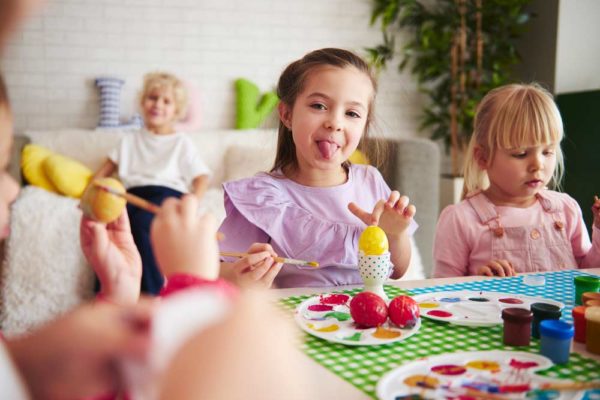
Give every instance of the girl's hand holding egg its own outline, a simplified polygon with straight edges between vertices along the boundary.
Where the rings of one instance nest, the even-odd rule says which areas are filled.
[[[111,193],[101,187],[103,186],[125,193],[125,189],[121,182],[113,178],[102,178],[94,181],[89,184],[82,196],[80,206],[84,214],[88,217],[98,222],[109,223],[116,220],[122,213],[126,205],[126,199]]]

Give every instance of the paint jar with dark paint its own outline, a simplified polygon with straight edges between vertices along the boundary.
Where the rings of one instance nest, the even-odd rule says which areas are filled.
[[[568,362],[570,353],[572,339],[574,335],[574,330],[573,325],[559,320],[542,320],[539,328],[541,340],[540,349],[540,353],[550,359],[556,364],[564,364]]]
[[[512,308],[506,308],[502,310],[502,318],[504,321],[504,327],[503,340],[505,345],[516,346],[526,346],[530,344],[531,328],[531,323],[533,316],[531,311],[527,309],[511,307]]]
[[[585,314],[586,306],[577,306],[572,309],[572,315],[574,323],[574,328],[575,332],[574,335],[574,339],[576,342],[585,343],[586,341],[586,325]]]
[[[561,310],[558,306],[546,303],[534,303],[530,306],[533,316],[531,333],[533,338],[540,338],[539,327],[541,321],[546,320],[556,320],[560,319],[561,315]]]
[[[582,294],[586,292],[600,292],[600,278],[585,275],[583,276],[577,276],[574,278],[575,292],[575,304],[580,305],[584,304],[582,300]]]
[[[586,349],[590,352],[596,354],[600,354],[600,307],[586,307],[585,313],[586,325]]]

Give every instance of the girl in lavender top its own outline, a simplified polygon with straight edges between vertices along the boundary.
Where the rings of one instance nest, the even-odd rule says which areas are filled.
[[[220,228],[226,239],[220,243],[221,251],[247,251],[249,255],[233,262],[222,262],[221,272],[223,276],[242,285],[253,284],[282,287],[346,285],[362,283],[357,268],[358,238],[368,224],[378,224],[386,233],[389,239],[392,265],[391,278],[399,278],[406,272],[411,256],[409,237],[418,225],[412,220],[416,210],[407,197],[389,189],[376,167],[350,164],[348,157],[366,140],[373,113],[376,83],[367,64],[357,55],[341,49],[328,48],[311,52],[288,66],[281,75],[278,86],[280,124],[276,159],[270,172],[258,174],[254,177],[224,184],[226,217]],[[280,264],[273,261],[276,256],[319,261],[319,268]]]

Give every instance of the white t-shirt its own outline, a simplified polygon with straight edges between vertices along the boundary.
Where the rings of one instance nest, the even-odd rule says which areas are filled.
[[[185,133],[180,132],[166,135],[156,135],[144,129],[123,136],[119,145],[108,154],[108,158],[118,166],[118,176],[127,189],[138,186],[155,185],[168,187],[184,193],[189,192],[192,182],[197,176],[210,174],[210,170],[202,160],[199,155],[194,144]]]
[[[22,400],[29,399],[29,397],[23,384],[23,382],[12,361],[4,346],[5,346],[0,339],[0,399]]]

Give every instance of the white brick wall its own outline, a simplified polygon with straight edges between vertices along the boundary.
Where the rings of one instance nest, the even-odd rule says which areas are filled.
[[[313,49],[324,47],[344,47],[364,54],[363,48],[379,43],[380,35],[378,29],[369,26],[371,0],[48,0],[41,14],[29,20],[24,29],[13,38],[2,62],[13,104],[17,130],[72,127],[89,128],[96,126],[99,110],[97,89],[92,85],[97,76],[116,76],[126,80],[122,100],[122,118],[129,118],[137,109],[137,96],[144,73],[154,70],[168,70],[196,84],[201,91],[203,123],[205,129],[233,127],[235,118],[233,81],[240,76],[249,79],[265,90],[274,88],[280,73],[287,64]],[[377,105],[378,125],[384,134],[390,136],[415,136],[420,99],[410,76],[399,74],[395,68],[391,68],[380,76],[380,90]]]

